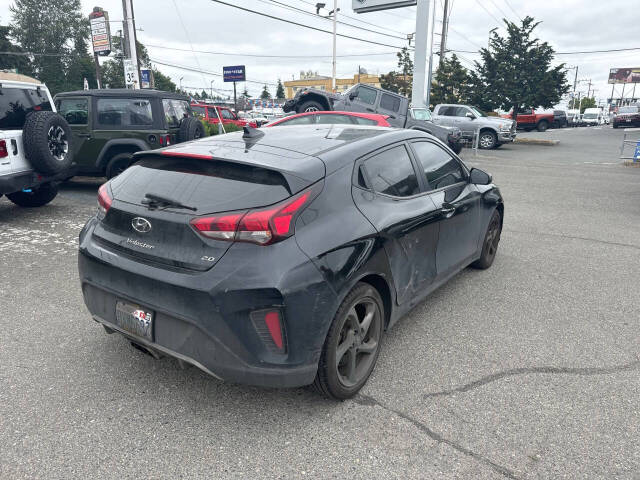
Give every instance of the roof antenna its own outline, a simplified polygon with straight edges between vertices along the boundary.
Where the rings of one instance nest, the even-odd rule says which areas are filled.
[[[242,137],[246,139],[256,139],[260,138],[266,134],[262,131],[256,128],[246,125],[248,126],[243,126],[243,128],[244,132]]]

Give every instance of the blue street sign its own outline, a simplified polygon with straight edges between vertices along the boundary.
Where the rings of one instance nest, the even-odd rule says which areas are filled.
[[[237,66],[223,66],[223,81],[226,82],[238,82],[238,81],[242,82],[246,80],[245,65],[239,65]]]
[[[636,145],[634,156],[634,162],[640,162],[640,141],[638,141]]]

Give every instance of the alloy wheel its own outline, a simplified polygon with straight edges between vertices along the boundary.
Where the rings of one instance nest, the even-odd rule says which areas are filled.
[[[50,127],[47,136],[49,150],[54,158],[61,162],[65,159],[68,152],[69,145],[65,130],[60,126],[55,125]]]
[[[492,257],[496,254],[500,237],[500,223],[498,217],[494,217],[492,220],[487,233],[486,241],[486,245],[487,251],[489,256]]]
[[[479,144],[480,142],[480,147],[484,149],[489,149],[493,147],[494,143],[494,138],[492,134],[485,134],[480,137]]]
[[[346,387],[352,387],[367,377],[374,362],[381,338],[382,324],[381,312],[374,300],[368,297],[357,300],[348,312],[340,333],[340,337],[336,351],[336,367],[339,381]]]
[[[309,106],[303,111],[306,112],[315,112],[320,110],[317,107],[313,106]]]

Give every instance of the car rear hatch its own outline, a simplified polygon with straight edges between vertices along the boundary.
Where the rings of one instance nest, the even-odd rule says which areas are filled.
[[[136,164],[101,188],[99,196],[100,210],[98,216],[101,220],[94,230],[93,237],[98,244],[122,256],[159,267],[187,273],[208,270],[216,264],[235,240],[234,231],[224,231],[233,220],[235,229],[239,220],[249,213],[271,205],[285,203],[324,177],[324,165],[320,159],[282,150],[277,153],[264,146],[262,151],[249,150],[226,146],[224,150],[226,159],[203,155],[182,155],[178,152],[166,151],[161,154],[144,153]],[[301,165],[312,166],[299,172],[277,168],[278,163],[288,165],[292,158],[298,158]],[[213,222],[217,225],[214,232],[200,232]]]

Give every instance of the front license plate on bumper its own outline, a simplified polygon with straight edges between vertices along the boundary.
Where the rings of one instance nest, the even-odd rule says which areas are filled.
[[[153,312],[146,310],[140,306],[131,304],[123,301],[117,301],[116,306],[116,317],[117,325],[125,331],[153,342]]]

